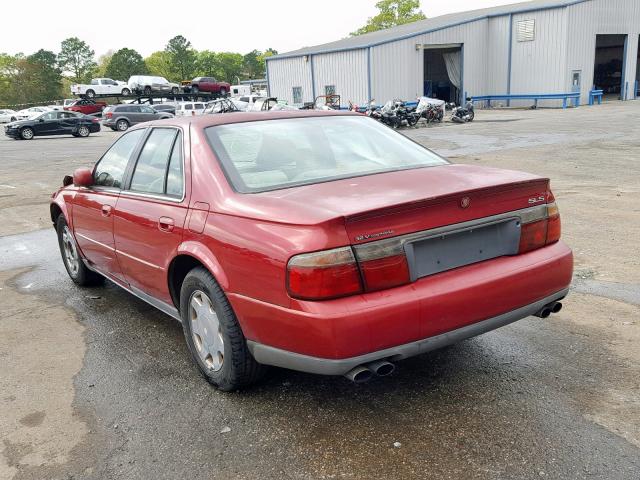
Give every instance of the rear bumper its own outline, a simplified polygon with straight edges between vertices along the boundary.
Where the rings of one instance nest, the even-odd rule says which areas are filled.
[[[263,345],[276,350],[329,360],[341,360],[361,357],[447,334],[485,321],[509,315],[507,323],[523,318],[536,311],[539,303],[548,303],[565,295],[571,282],[573,270],[573,256],[571,250],[561,242],[522,255],[501,257],[429,276],[401,287],[339,299],[319,302],[291,301],[291,305],[287,308],[229,292],[228,296],[247,339],[255,345]],[[270,357],[263,357],[263,361],[271,363]],[[257,348],[259,354],[269,348]]]
[[[534,314],[549,303],[560,300],[568,295],[568,288],[541,300],[501,315],[432,337],[358,356],[342,359],[328,359],[304,355],[272,347],[248,340],[248,347],[257,362],[264,364],[321,375],[343,375],[359,365],[382,359],[397,361],[442,348],[496,329],[505,326]]]

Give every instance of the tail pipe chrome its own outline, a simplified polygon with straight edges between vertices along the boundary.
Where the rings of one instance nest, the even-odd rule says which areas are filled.
[[[354,368],[344,375],[348,379],[355,383],[364,383],[370,380],[375,375],[383,377],[389,375],[395,371],[395,365],[385,360],[379,360],[358,366]]]
[[[543,307],[537,312],[533,315],[541,318],[546,319],[552,314],[559,313],[563,307],[561,302],[551,302]]]

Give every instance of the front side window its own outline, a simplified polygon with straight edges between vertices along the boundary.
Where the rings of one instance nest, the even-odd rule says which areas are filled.
[[[125,134],[119,139],[112,146],[99,161],[94,170],[94,185],[121,189],[125,170],[130,158],[143,135],[146,130],[140,129]]]
[[[151,107],[147,106],[142,106],[140,107],[139,107],[143,114],[144,113],[151,114],[153,113],[157,113]]]
[[[321,117],[257,121],[208,127],[205,132],[234,189],[242,193],[251,193],[393,171],[442,165],[448,163],[436,154],[373,120],[362,116],[329,116]]]
[[[181,133],[172,128],[155,128],[148,137],[138,159],[131,181],[130,190],[137,192],[156,194],[164,194],[174,197],[181,197],[183,192],[183,166],[181,142]]]
[[[57,115],[56,112],[49,112],[44,114],[39,118],[46,121],[55,120],[57,119]]]

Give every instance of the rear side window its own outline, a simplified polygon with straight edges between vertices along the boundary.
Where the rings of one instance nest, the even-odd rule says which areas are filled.
[[[146,130],[141,129],[132,131],[123,135],[105,154],[95,167],[94,172],[94,185],[99,186],[121,188],[125,170],[128,162],[138,143]]]
[[[181,197],[183,192],[183,168],[181,144],[181,134],[173,128],[155,128],[148,137],[138,159],[131,181],[130,190],[138,192],[156,194],[165,194],[175,197]]]

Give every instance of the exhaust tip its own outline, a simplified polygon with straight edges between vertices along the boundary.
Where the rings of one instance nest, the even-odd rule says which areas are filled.
[[[368,382],[373,377],[373,373],[369,369],[362,366],[358,366],[353,369],[344,375],[348,379],[357,384]]]
[[[552,311],[555,315],[555,313],[559,313],[562,309],[563,308],[563,304],[559,302],[556,302],[552,307]]]
[[[372,362],[366,365],[366,367],[377,375],[382,377],[387,376],[393,373],[395,369],[395,365],[385,360],[381,360],[379,361]]]
[[[540,317],[544,319],[548,318],[551,315],[552,311],[550,308],[544,308],[540,313]]]

